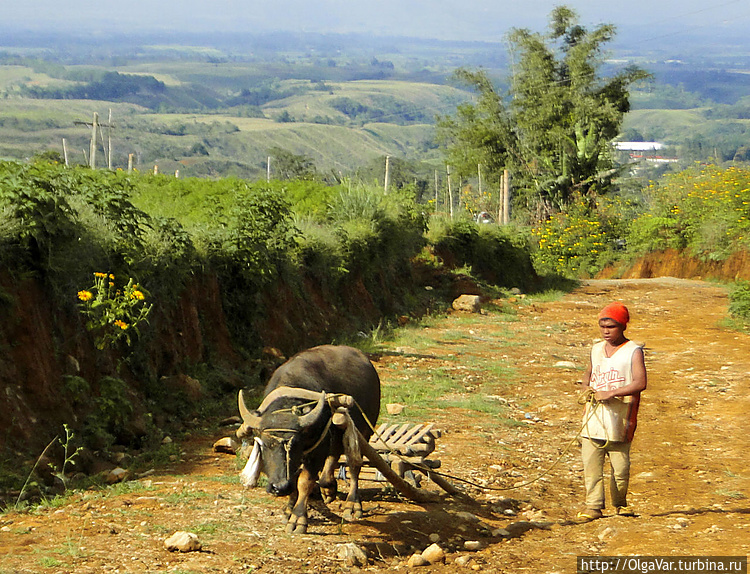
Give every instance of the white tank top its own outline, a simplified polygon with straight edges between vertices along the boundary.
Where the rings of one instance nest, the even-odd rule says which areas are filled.
[[[589,416],[591,405],[587,404],[584,412],[582,436],[592,438],[620,442],[631,442],[635,429],[640,394],[623,397],[616,397],[598,405],[592,415]],[[594,391],[609,391],[629,385],[632,381],[632,358],[634,351],[640,346],[632,341],[627,342],[618,348],[610,358],[605,355],[605,340],[592,346],[591,357],[592,372],[589,384]]]

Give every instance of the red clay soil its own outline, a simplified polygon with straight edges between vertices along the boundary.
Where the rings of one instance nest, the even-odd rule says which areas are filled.
[[[468,399],[473,394],[492,394],[506,406],[512,425],[490,415],[448,405],[433,420],[443,432],[436,453],[448,473],[503,491],[466,487],[478,504],[447,498],[436,504],[413,504],[370,482],[364,485],[365,518],[356,524],[341,522],[342,505],[315,503],[306,535],[286,535],[281,520],[282,502],[259,489],[243,490],[237,483],[235,458],[213,453],[210,445],[223,433],[197,436],[182,446],[181,460],[105,493],[92,491],[74,494],[63,504],[25,513],[0,514],[0,573],[288,572],[405,571],[408,557],[436,540],[446,551],[445,563],[423,567],[425,572],[575,572],[576,556],[747,555],[750,547],[750,472],[747,462],[750,445],[750,336],[721,326],[727,314],[728,297],[723,287],[699,281],[666,278],[588,281],[559,301],[530,303],[526,298],[511,303],[519,320],[507,323],[493,313],[470,317],[453,314],[424,329],[437,343],[428,349],[388,348],[374,361],[385,386],[427,379],[427,371],[440,367],[463,375],[463,389],[455,399]],[[580,425],[577,381],[584,370],[591,344],[598,336],[595,320],[598,309],[616,298],[629,305],[633,319],[627,334],[645,344],[649,377],[633,448],[630,499],[637,517],[614,516],[609,507],[603,519],[581,524],[573,520],[583,500],[582,468],[576,446],[566,452]],[[167,553],[162,542],[177,529],[194,531],[203,542],[203,552]],[[367,565],[349,566],[339,555],[341,543],[358,543],[368,553]],[[506,371],[477,370],[479,362],[495,364]],[[478,542],[478,550],[467,550],[466,542]],[[497,372],[508,372],[508,381],[499,381]],[[541,475],[532,485],[519,486]]]

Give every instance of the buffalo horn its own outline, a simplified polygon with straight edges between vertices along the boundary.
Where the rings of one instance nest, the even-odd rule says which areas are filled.
[[[261,418],[257,414],[253,414],[258,411],[252,412],[248,409],[243,396],[243,390],[239,390],[238,403],[240,413],[243,420],[243,426],[256,429],[260,429]]]
[[[299,422],[301,429],[312,425],[320,416],[327,403],[326,398],[325,392],[321,392],[323,393],[319,393],[320,397],[318,403],[314,409],[308,413],[299,417]]]
[[[303,400],[318,401],[321,397],[322,393],[319,391],[317,392],[306,389],[282,386],[275,389],[268,394],[263,400],[261,404],[258,408],[258,412],[263,413],[276,399],[283,397],[305,399]]]

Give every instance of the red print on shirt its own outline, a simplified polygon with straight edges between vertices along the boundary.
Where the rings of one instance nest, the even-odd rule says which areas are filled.
[[[609,391],[620,387],[625,381],[625,377],[619,373],[616,369],[612,368],[602,373],[598,364],[594,369],[592,373],[590,386],[599,391]]]

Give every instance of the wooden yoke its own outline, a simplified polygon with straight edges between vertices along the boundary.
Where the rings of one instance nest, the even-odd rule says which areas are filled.
[[[363,455],[368,458],[372,465],[380,471],[383,475],[401,494],[410,499],[420,503],[435,502],[439,501],[439,497],[433,493],[420,490],[413,487],[399,476],[368,442],[354,425],[347,407],[339,407],[333,415],[333,424],[345,430],[349,428],[356,432],[360,450]]]

